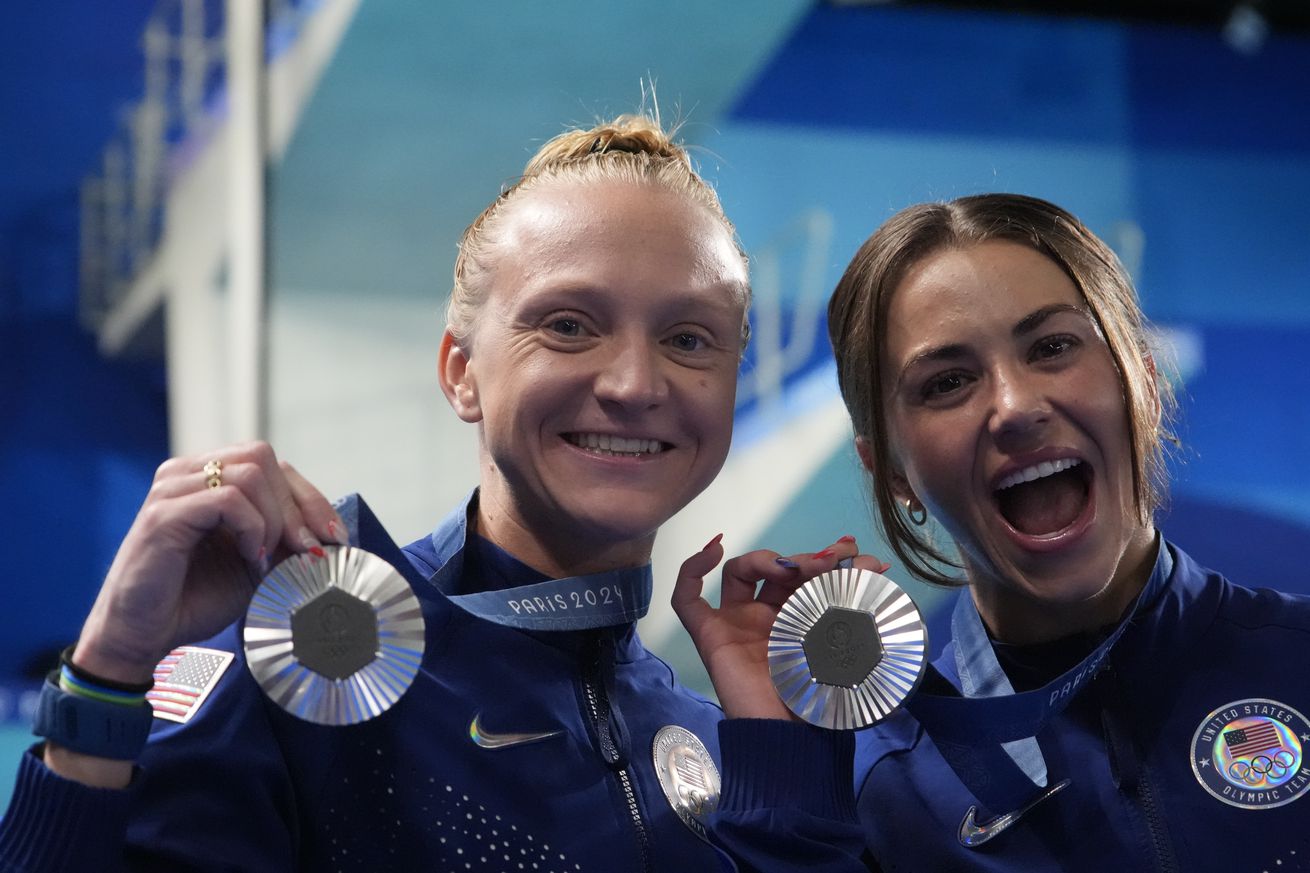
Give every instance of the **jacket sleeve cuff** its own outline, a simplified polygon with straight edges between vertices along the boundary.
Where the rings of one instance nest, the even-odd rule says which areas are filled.
[[[105,870],[116,869],[123,845],[131,789],[105,789],[91,787],[59,776],[45,766],[38,745],[25,752],[20,762],[14,791],[9,808],[0,824],[0,869],[62,870],[75,868],[74,858],[98,857],[103,860]]]
[[[719,811],[746,811],[785,807],[799,810],[819,818],[850,822],[857,821],[854,791],[854,738],[852,732],[828,730],[810,725],[773,719],[726,719],[719,726],[720,746],[724,767]]]

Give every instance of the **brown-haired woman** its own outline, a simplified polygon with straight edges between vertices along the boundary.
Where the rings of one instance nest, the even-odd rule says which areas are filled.
[[[24,757],[14,802],[0,832],[0,868],[7,870],[342,870],[695,870],[714,863],[696,818],[711,801],[717,708],[679,686],[668,667],[644,648],[634,630],[650,596],[649,558],[657,528],[710,483],[727,454],[749,294],[746,260],[713,192],[654,119],[632,115],[553,139],[463,235],[440,360],[440,384],[456,414],[479,428],[479,489],[428,536],[393,557],[416,584],[426,623],[427,651],[413,687],[388,712],[350,727],[327,727],[298,719],[269,702],[240,663],[203,681],[209,695],[185,724],[157,721],[150,742],[97,742],[46,720],[47,744]],[[84,707],[88,695],[117,706],[128,735],[156,663],[177,646],[219,634],[203,648],[241,660],[238,623],[262,568],[289,553],[323,554],[322,542],[346,542],[349,526],[317,491],[262,443],[166,461],[112,568],[60,680],[45,689],[52,706]],[[681,772],[660,776],[675,753]]]
[[[1310,598],[1239,587],[1198,565],[1156,531],[1170,402],[1131,283],[1111,251],[1068,211],[1036,198],[995,193],[912,207],[894,216],[860,248],[829,302],[829,328],[859,456],[872,479],[879,520],[893,551],[913,574],[936,584],[968,584],[952,615],[952,640],[905,709],[857,738],[778,720],[728,720],[720,727],[726,774],[716,833],[744,869],[832,869],[1051,871],[1289,869],[1310,857],[1303,827],[1310,782],[1304,751],[1310,740],[1310,673],[1299,666],[1310,643]],[[769,685],[763,650],[781,592],[807,578],[802,570],[779,569],[768,552],[745,555],[725,565],[725,591],[767,580],[759,599],[711,608],[699,596],[699,581],[719,555],[707,551],[687,561],[674,600],[711,673],[728,717],[791,718]]]

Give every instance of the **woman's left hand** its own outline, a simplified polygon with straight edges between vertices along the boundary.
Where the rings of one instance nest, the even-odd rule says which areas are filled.
[[[889,566],[874,557],[860,554],[854,537],[843,537],[822,552],[783,557],[771,550],[758,550],[728,560],[723,567],[720,607],[714,608],[702,595],[704,577],[717,566],[725,553],[718,537],[682,564],[674,589],[672,607],[689,633],[708,672],[726,716],[730,717],[796,719],[776,693],[768,668],[767,647],[772,625],[786,599],[807,580],[836,567],[839,561],[851,558],[856,566],[881,572]]]

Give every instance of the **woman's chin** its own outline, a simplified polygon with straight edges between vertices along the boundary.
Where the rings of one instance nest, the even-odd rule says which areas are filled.
[[[630,505],[624,507],[608,506],[577,508],[570,514],[569,527],[580,542],[585,542],[597,551],[643,547],[648,550],[653,542],[659,526],[666,520],[664,516],[641,511]]]

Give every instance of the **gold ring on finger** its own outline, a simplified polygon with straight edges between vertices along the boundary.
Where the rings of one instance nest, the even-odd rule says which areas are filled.
[[[222,486],[222,461],[216,458],[206,463],[202,470],[206,478],[205,482],[208,488],[213,489]]]

